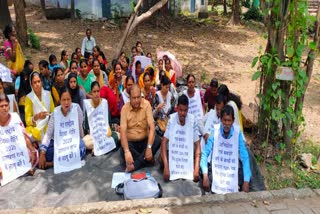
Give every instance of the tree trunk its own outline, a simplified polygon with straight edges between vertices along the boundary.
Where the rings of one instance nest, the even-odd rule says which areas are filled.
[[[8,4],[7,0],[0,0],[0,12],[1,16],[0,21],[0,28],[3,29],[9,24],[12,24],[12,22],[8,6]]]
[[[71,18],[72,20],[75,19],[75,1],[73,0],[71,0]]]
[[[223,0],[223,3],[224,15],[227,15],[227,0]]]
[[[230,18],[229,24],[234,25],[240,25],[240,20],[241,22],[240,15],[240,0],[233,0],[232,13],[231,20]]]
[[[152,14],[153,14],[164,6],[169,1],[167,0],[161,0],[153,6],[146,12],[145,12],[138,16],[138,12],[143,2],[143,0],[139,0],[134,10],[133,14],[131,14],[131,16],[128,22],[125,30],[120,41],[117,46],[116,50],[113,56],[113,59],[117,59],[118,58],[127,39],[136,28],[136,27],[144,21],[152,16]]]
[[[28,44],[27,25],[25,13],[25,10],[23,2],[19,0],[14,0],[14,6],[16,17],[16,29],[19,41],[22,46],[27,46]]]

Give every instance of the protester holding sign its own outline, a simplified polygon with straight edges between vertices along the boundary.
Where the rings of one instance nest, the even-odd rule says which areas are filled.
[[[200,156],[201,152],[200,147],[200,141],[198,133],[198,128],[197,123],[194,116],[188,112],[189,101],[186,95],[181,95],[178,99],[178,104],[177,108],[178,112],[171,115],[161,144],[161,157],[163,162],[164,168],[163,177],[165,181],[171,180],[182,179],[187,179],[191,180],[198,181],[199,177],[199,172]]]
[[[5,184],[28,172],[33,176],[33,167],[35,167],[38,161],[38,152],[33,146],[30,140],[27,136],[22,122],[19,117],[16,113],[9,113],[9,98],[4,94],[0,94],[0,157],[0,179],[1,185]]]
[[[69,171],[81,167],[81,159],[84,159],[86,153],[86,149],[83,141],[82,140],[84,134],[82,126],[83,122],[83,112],[78,104],[72,103],[71,92],[67,88],[61,89],[60,100],[60,106],[56,107],[49,121],[47,131],[40,147],[40,153],[39,168],[44,169],[54,165],[54,172],[57,173]]]
[[[49,91],[42,89],[42,83],[40,78],[40,74],[37,72],[33,72],[30,76],[30,82],[32,90],[27,96],[25,102],[25,111],[26,129],[33,139],[33,140],[40,141],[43,137],[46,131],[47,126],[50,115],[54,109],[54,105],[53,100]]]
[[[243,134],[239,126],[234,124],[234,112],[232,106],[226,105],[221,112],[221,119],[222,123],[215,125],[211,132],[204,150],[202,152],[200,165],[203,175],[203,188],[208,192],[210,188],[210,183],[208,165],[208,157],[212,152],[211,167],[212,173],[211,190],[212,192],[221,194],[232,192],[238,192],[238,185],[241,185],[240,190],[247,192],[249,191],[249,184],[251,177],[250,160],[247,148],[246,147]],[[239,157],[243,167],[243,179],[244,181],[242,185],[240,184],[239,180],[243,180],[238,176],[239,162]]]
[[[193,74],[189,74],[186,79],[187,81],[188,89],[183,92],[188,98],[189,100],[189,113],[193,114],[195,117],[197,121],[199,129],[200,135],[202,135],[204,131],[203,123],[202,121],[204,114],[205,110],[205,106],[203,100],[203,95],[200,89],[195,88],[195,77]]]
[[[108,101],[104,99],[100,98],[100,84],[96,81],[91,84],[91,91],[92,99],[84,100],[85,112],[85,132],[90,133],[90,135],[93,139],[93,143],[89,143],[85,142],[86,148],[93,151],[96,156],[100,155],[105,154],[116,148],[116,144],[118,141],[118,136],[116,132],[112,132],[110,126],[111,118],[109,110]]]
[[[8,103],[10,104],[9,107],[10,112],[19,112],[18,106],[16,101],[15,99],[15,95],[13,94],[9,94],[11,95],[7,95],[9,99],[10,102]],[[0,94],[5,94],[4,85],[2,80],[0,77]]]

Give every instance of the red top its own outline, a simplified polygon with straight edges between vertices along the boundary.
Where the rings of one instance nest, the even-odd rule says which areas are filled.
[[[118,110],[117,105],[117,101],[116,96],[112,90],[108,87],[106,86],[102,86],[100,90],[100,97],[106,99],[108,102],[108,104],[111,114],[112,117],[116,117],[120,116],[120,112]]]

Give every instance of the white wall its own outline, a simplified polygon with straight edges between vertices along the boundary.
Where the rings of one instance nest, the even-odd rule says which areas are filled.
[[[209,0],[204,0],[204,6],[201,5],[201,0],[196,0],[195,3],[195,12],[200,12],[198,11],[203,10],[207,11],[208,1]],[[191,12],[191,0],[181,0],[181,11],[184,12]]]

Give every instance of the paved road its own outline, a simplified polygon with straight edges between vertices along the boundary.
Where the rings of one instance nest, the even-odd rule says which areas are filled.
[[[120,214],[135,214],[151,212],[153,214],[197,214],[195,213],[207,214],[257,214],[255,213],[262,214],[267,213],[276,214],[320,214],[320,197],[311,197],[313,198],[297,199],[286,199],[266,201],[259,201],[228,203],[208,204],[185,206],[169,208],[155,208],[128,210],[130,211],[120,212]]]

